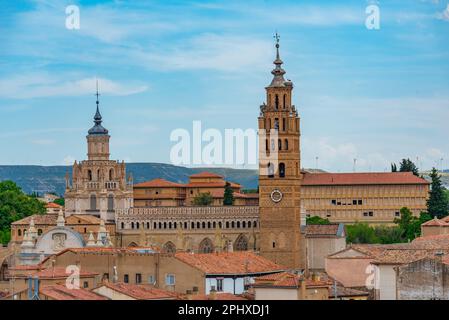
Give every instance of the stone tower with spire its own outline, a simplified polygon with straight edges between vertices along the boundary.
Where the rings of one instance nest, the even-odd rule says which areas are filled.
[[[258,119],[259,137],[259,203],[260,225],[260,254],[265,257],[275,262],[293,269],[302,269],[304,265],[301,249],[300,210],[300,184],[301,180],[300,163],[300,120],[296,109],[292,102],[293,83],[289,80],[285,80],[284,76],[286,72],[282,67],[283,62],[280,57],[279,50],[279,37],[276,33],[276,57],[274,61],[275,68],[272,70],[273,78],[270,84],[266,88],[266,101],[260,106],[260,115]]]
[[[126,210],[133,206],[133,199],[132,178],[126,176],[126,167],[124,162],[115,161],[110,159],[109,143],[110,137],[108,130],[102,126],[102,117],[100,112],[99,103],[98,83],[97,82],[96,105],[96,112],[94,116],[94,126],[88,130],[87,141],[87,160],[79,162],[75,162],[72,168],[72,179],[67,175],[66,180],[65,205],[66,217],[75,214],[87,214],[96,216],[106,221],[115,221],[115,212],[117,209]]]

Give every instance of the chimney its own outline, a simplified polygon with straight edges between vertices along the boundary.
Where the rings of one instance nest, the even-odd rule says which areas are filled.
[[[210,293],[209,291],[209,296],[210,300],[216,300],[216,292],[217,294],[215,286],[211,286]]]

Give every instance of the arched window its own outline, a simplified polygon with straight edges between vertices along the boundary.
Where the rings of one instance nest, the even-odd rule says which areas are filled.
[[[226,224],[226,228],[229,228],[229,221],[227,221]]]
[[[286,106],[286,94],[284,94],[283,97],[283,107],[285,110]]]
[[[188,223],[186,222],[184,222],[184,229],[187,229],[188,227]]]
[[[124,223],[125,222],[121,222],[121,229],[124,229],[125,228]]]
[[[134,222],[131,222],[131,229],[134,229]]]
[[[279,97],[276,93],[275,98],[275,109],[278,110],[279,108]]]
[[[280,163],[279,166],[279,177],[283,177],[281,178],[285,177],[285,165],[284,163]]]
[[[159,222],[159,229],[162,229],[162,222]]]
[[[140,223],[138,222],[136,222],[136,229],[139,229],[140,227]]]
[[[236,226],[238,228],[240,228],[240,221],[237,221]]]
[[[174,222],[174,228],[177,229],[177,222]]]
[[[155,221],[153,224],[153,229],[157,229],[157,224]]]
[[[284,146],[285,150],[288,150],[288,139],[285,139],[284,142]]]
[[[211,228],[211,224],[210,220],[207,224],[208,229],[210,229]]]
[[[213,244],[211,240],[208,238],[204,238],[199,245],[199,252],[202,253],[212,253],[214,250]]]
[[[176,246],[170,241],[168,241],[168,242],[164,244],[162,251],[165,253],[176,253]]]
[[[147,229],[150,229],[150,223],[148,222],[146,223]]]
[[[231,228],[235,228],[235,223],[233,220],[231,223]]]
[[[19,228],[18,231],[18,236],[22,236],[22,232]]]
[[[92,181],[92,171],[90,170],[87,171],[88,179],[90,181]]]
[[[216,227],[216,222],[214,220],[213,225],[214,230]]]
[[[197,222],[197,229],[200,229],[201,227],[200,222]]]
[[[109,171],[109,180],[112,181],[114,177],[114,171],[115,170],[111,169]]]
[[[108,195],[108,199],[107,201],[108,207],[108,211],[113,211],[114,209],[114,198],[112,194],[110,195]]]
[[[167,223],[165,221],[163,227],[165,229],[167,229]]]
[[[278,139],[278,150],[282,150],[282,140],[280,139]]]
[[[246,228],[246,223],[244,220],[242,223],[242,228]]]
[[[221,221],[219,222],[218,223],[220,230],[222,227],[222,222]]]
[[[202,228],[205,229],[206,227],[206,223],[204,222],[202,222]]]
[[[269,143],[267,138],[265,142],[266,142],[266,149],[268,152],[269,148]]]
[[[247,225],[249,229],[250,227],[251,229],[251,221],[248,221]]]
[[[284,118],[282,118],[282,130],[285,131],[286,129],[286,119]]]
[[[195,227],[195,226],[194,222],[191,222],[191,229],[194,229]]]
[[[172,229],[172,222],[169,222],[169,229]]]
[[[253,227],[256,228],[257,226],[257,221],[254,221],[253,223]]]
[[[96,195],[91,195],[90,198],[90,210],[96,210],[97,208],[97,206]]]
[[[248,240],[246,236],[242,234],[236,239],[234,247],[235,251],[247,251],[248,249]]]
[[[268,176],[269,178],[273,178],[274,176],[274,164],[272,163],[268,163]]]

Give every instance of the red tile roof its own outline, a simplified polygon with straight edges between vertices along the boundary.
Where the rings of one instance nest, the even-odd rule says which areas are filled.
[[[422,178],[416,176],[409,172],[384,172],[380,173],[305,173],[302,184],[307,186],[320,185],[378,185],[401,184],[429,184],[429,182]]]
[[[93,292],[82,288],[78,289],[69,289],[64,285],[52,285],[50,286],[45,286],[40,288],[39,292],[44,295],[56,300],[108,300],[108,299]]]
[[[218,292],[214,295],[210,295],[200,294],[188,296],[184,296],[182,300],[248,300],[248,299],[242,296],[229,293],[224,293],[220,292],[219,294]]]
[[[214,173],[208,172],[204,171],[206,172],[202,172],[190,175],[190,178],[223,178],[223,176]]]
[[[267,259],[248,251],[244,251],[240,252],[229,252],[219,253],[201,254],[180,252],[175,254],[176,258],[202,271],[207,274],[234,275],[254,274],[271,273],[282,271],[286,269],[286,267],[281,266]]]
[[[255,282],[254,287],[272,287],[297,288],[300,286],[300,282],[303,276],[287,272],[280,273],[271,275],[267,275],[255,278]],[[327,280],[316,280],[308,279],[305,280],[306,288],[319,287],[330,287],[331,282]]]
[[[32,217],[33,219],[34,217],[34,223],[37,225],[56,225],[56,221],[58,216],[55,214],[34,214],[34,215],[26,217],[20,220],[13,222],[12,225],[29,225]]]
[[[227,182],[190,182],[186,184],[183,186],[191,188],[210,187],[217,187],[224,188],[226,183]],[[230,182],[231,187],[234,188],[239,188],[242,187],[238,184]]]
[[[437,227],[444,226],[449,226],[449,223],[448,223],[443,220],[439,220],[436,216],[435,218],[426,222],[421,225],[424,226],[439,226]]]
[[[145,284],[135,285],[137,284],[115,283],[104,283],[103,285],[113,290],[138,300],[173,300],[178,298],[180,294],[157,288],[151,285]]]
[[[66,278],[72,273],[70,272],[66,273],[66,268],[64,267],[49,267],[51,268],[44,269],[39,271],[35,273],[33,273],[33,276],[36,276],[41,279],[49,279]],[[80,278],[81,277],[94,277],[98,275],[98,273],[87,271],[81,269],[79,273]]]
[[[161,188],[168,187],[172,188],[175,187],[180,188],[178,187],[182,187],[186,186],[184,184],[176,183],[169,181],[168,181],[164,179],[159,178],[136,184],[133,186],[138,188],[141,187],[156,187]]]
[[[334,237],[343,236],[344,225],[337,223],[333,223],[335,224],[319,225],[306,225],[305,231],[306,233],[306,237]]]

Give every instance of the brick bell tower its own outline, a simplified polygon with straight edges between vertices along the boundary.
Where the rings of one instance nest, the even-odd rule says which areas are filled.
[[[300,120],[295,107],[292,103],[292,96],[293,82],[284,79],[285,70],[280,67],[283,63],[279,54],[279,35],[276,33],[276,58],[274,62],[275,67],[271,72],[274,76],[270,85],[266,87],[266,103],[260,106],[260,115],[258,119],[259,137],[259,201],[260,223],[260,254],[265,257],[277,263],[293,269],[301,269],[305,267],[301,251],[300,208],[300,184],[301,180],[300,163]]]

